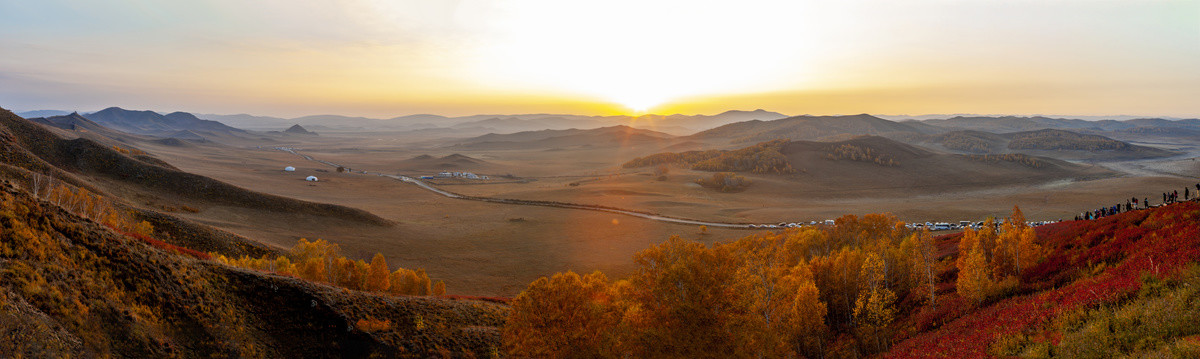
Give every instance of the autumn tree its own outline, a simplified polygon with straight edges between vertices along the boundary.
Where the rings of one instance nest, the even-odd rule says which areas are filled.
[[[381,292],[388,290],[390,283],[388,279],[388,276],[390,272],[386,260],[382,254],[376,253],[371,261],[367,272],[365,290]]]
[[[812,322],[794,317],[819,314],[823,321],[824,309],[818,313],[795,313],[795,295],[799,288],[813,282],[811,270],[804,264],[798,263],[799,253],[793,250],[795,243],[778,234],[764,234],[747,237],[733,243],[720,245],[725,249],[729,249],[737,260],[733,288],[740,294],[747,312],[745,317],[738,320],[744,326],[740,331],[745,337],[743,342],[752,346],[739,350],[744,353],[756,356],[781,357],[797,351],[797,333],[788,326],[795,321]]]
[[[876,352],[881,352],[887,348],[887,327],[894,319],[896,311],[895,307],[896,295],[886,285],[883,260],[874,254],[869,254],[863,261],[860,275],[862,288],[855,303],[854,316],[860,339]]]
[[[738,349],[748,347],[736,330],[745,324],[735,319],[745,315],[739,292],[728,290],[727,286],[734,281],[734,258],[729,250],[723,247],[709,248],[700,243],[673,236],[665,242],[638,253],[634,257],[637,269],[629,279],[631,291],[630,300],[636,303],[637,310],[629,316],[631,327],[646,328],[630,339],[636,357],[732,357],[739,353]]]
[[[388,275],[389,286],[388,293],[395,295],[408,295],[412,292],[416,282],[415,272],[404,268],[399,268]]]
[[[982,302],[991,293],[993,284],[984,248],[983,242],[976,242],[973,248],[964,254],[959,254],[962,259],[956,284],[957,290],[960,296],[976,303]]]
[[[912,275],[916,280],[915,289],[923,293],[927,303],[931,306],[936,306],[936,285],[937,275],[936,271],[937,259],[937,249],[929,229],[909,235],[902,244],[903,252],[912,258],[910,268]]]
[[[512,311],[502,331],[502,335],[506,350],[512,357],[543,358],[613,358],[620,357],[617,326],[622,317],[622,310],[617,306],[607,278],[598,272],[584,276],[568,271],[548,278],[544,277],[538,279],[512,301]]]

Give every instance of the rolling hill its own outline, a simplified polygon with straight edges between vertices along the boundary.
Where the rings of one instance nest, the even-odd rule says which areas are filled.
[[[701,171],[729,171],[771,174],[782,174],[800,181],[804,187],[817,186],[840,190],[893,189],[915,192],[939,191],[948,188],[980,188],[1035,184],[1064,179],[1089,179],[1113,176],[1114,172],[1102,168],[1075,164],[1056,159],[1012,153],[999,155],[965,155],[941,153],[878,136],[862,136],[848,140],[833,142],[796,141],[776,140],[737,150],[718,150],[663,153],[632,159],[623,166],[630,168],[644,167],[662,164],[671,164]]]
[[[674,138],[674,136],[660,132],[620,125],[614,126],[583,130],[577,129],[529,131],[507,134],[497,134],[493,133],[463,140],[450,147],[455,148],[478,150],[489,149],[537,149],[575,147],[609,147],[627,145],[631,143],[641,143],[665,141]]]
[[[364,211],[340,206],[302,201],[284,197],[254,192],[206,177],[180,171],[156,159],[144,155],[127,156],[110,147],[85,138],[65,140],[41,126],[6,111],[0,111],[0,129],[6,136],[3,142],[14,162],[25,163],[23,167],[35,172],[46,173],[51,168],[71,173],[77,176],[109,179],[141,191],[149,190],[202,203],[212,203],[271,211],[328,216],[378,225],[390,225],[389,221]]]
[[[0,340],[0,352],[6,356],[121,357],[221,356],[232,357],[382,357],[487,356],[498,346],[498,329],[507,313],[507,306],[491,302],[434,297],[400,296],[335,287],[269,271],[245,269],[223,264],[214,257],[284,258],[289,255],[234,234],[128,203],[124,195],[141,202],[150,194],[168,194],[196,201],[345,219],[369,225],[388,225],[386,221],[363,211],[252,192],[200,176],[182,172],[149,156],[117,151],[84,138],[67,140],[42,127],[0,108],[0,237],[0,330],[9,340]]]
[[[819,140],[844,136],[874,135],[879,136],[897,136],[935,133],[940,130],[926,126],[890,121],[865,114],[842,116],[800,116],[768,121],[757,120],[732,123],[696,133],[685,138],[697,140],[725,140],[735,143],[759,142],[777,139],[804,140]]]
[[[183,112],[174,112],[166,115],[162,115],[152,111],[135,111],[127,110],[116,107],[111,107],[97,112],[84,115],[88,119],[104,126],[129,133],[168,137],[184,131],[200,131],[231,135],[246,134],[243,130],[227,126],[217,121],[203,120],[191,114]]]
[[[1179,153],[1151,147],[1136,145],[1099,135],[1080,133],[1057,129],[1040,129],[1042,130],[1025,131],[1000,134],[971,130],[953,131],[935,135],[919,136],[910,136],[905,139],[912,143],[941,147],[954,152],[988,154],[1023,153],[1069,160],[1133,160],[1173,156]],[[1188,131],[1183,129],[1171,129],[1175,131]]]

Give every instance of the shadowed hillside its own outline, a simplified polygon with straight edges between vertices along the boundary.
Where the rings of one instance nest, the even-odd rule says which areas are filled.
[[[463,356],[486,356],[496,344],[496,327],[502,324],[505,306],[484,302],[466,302],[432,298],[398,297],[346,290],[261,272],[239,269],[184,255],[165,247],[161,249],[132,235],[121,234],[31,196],[4,180],[0,190],[0,270],[0,330],[8,339],[0,341],[0,352],[31,357],[174,357],[270,357]]]
[[[341,206],[303,201],[250,191],[202,176],[184,172],[150,160],[136,159],[88,139],[64,140],[35,124],[6,111],[0,111],[0,131],[6,134],[4,144],[11,149],[14,162],[8,163],[44,174],[50,166],[87,176],[100,176],[138,187],[143,190],[154,190],[198,201],[288,213],[299,213],[326,216],[379,225],[390,225],[389,221],[364,211]]]
[[[125,132],[168,137],[181,131],[203,131],[226,134],[238,134],[245,133],[245,131],[224,125],[220,122],[200,119],[190,113],[178,112],[162,115],[152,111],[135,111],[127,110],[116,107],[112,107],[97,112],[85,115],[89,119],[105,126]]]

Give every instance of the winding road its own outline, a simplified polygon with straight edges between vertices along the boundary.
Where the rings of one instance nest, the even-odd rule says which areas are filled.
[[[772,224],[761,224],[714,222],[665,216],[651,213],[596,205],[543,201],[495,198],[491,197],[469,196],[451,192],[438,188],[423,181],[408,176],[388,174],[366,171],[351,171],[358,173],[385,177],[416,185],[424,189],[449,198],[506,204],[542,206],[603,212],[618,214],[669,223],[688,225],[701,225],[705,226],[735,229],[745,229],[776,228],[779,226]],[[320,163],[334,167],[343,167],[335,163],[314,158],[308,155],[297,152],[295,148],[281,147],[275,147],[274,149],[299,156],[307,160]]]

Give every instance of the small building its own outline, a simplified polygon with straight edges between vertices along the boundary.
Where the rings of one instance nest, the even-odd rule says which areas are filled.
[[[288,166],[284,168],[284,171],[289,172],[294,172],[295,170],[295,168],[291,166]]]
[[[310,175],[306,179],[306,181],[317,182],[318,180],[318,178]]]

